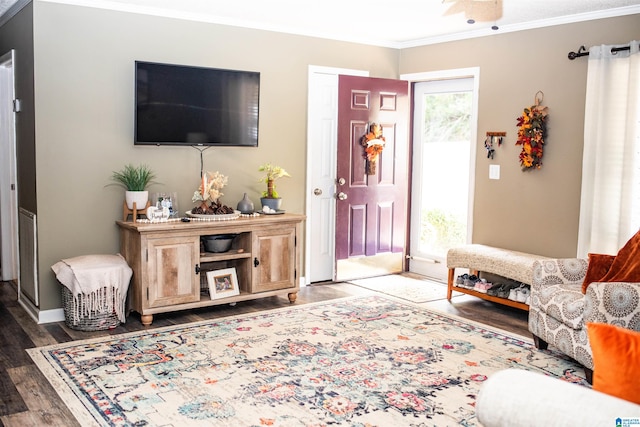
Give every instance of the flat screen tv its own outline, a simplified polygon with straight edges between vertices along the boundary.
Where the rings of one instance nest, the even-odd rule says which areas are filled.
[[[242,146],[257,147],[258,141],[260,74],[256,72],[220,69],[135,61],[135,145],[179,145],[202,146]]]

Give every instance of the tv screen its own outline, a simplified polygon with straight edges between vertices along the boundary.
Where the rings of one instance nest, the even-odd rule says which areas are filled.
[[[258,146],[258,133],[260,74],[256,72],[229,70],[135,61],[135,145],[253,146]]]

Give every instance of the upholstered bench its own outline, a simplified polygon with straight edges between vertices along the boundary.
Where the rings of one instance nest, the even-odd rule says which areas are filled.
[[[546,259],[547,257],[478,244],[471,244],[449,249],[447,255],[448,281],[447,299],[451,299],[454,286],[456,268],[466,268],[476,275],[482,272],[489,273],[529,285],[533,282],[533,265],[535,261]],[[504,298],[496,297],[469,289],[455,287],[456,291],[476,296],[488,300],[527,310],[529,305]]]

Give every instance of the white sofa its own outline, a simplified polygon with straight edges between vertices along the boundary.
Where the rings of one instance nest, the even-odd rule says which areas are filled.
[[[476,403],[476,415],[479,422],[486,427],[604,427],[608,426],[615,427],[617,419],[640,419],[640,405],[601,393],[584,386],[569,383],[556,378],[525,370],[507,369],[491,375],[481,388]]]

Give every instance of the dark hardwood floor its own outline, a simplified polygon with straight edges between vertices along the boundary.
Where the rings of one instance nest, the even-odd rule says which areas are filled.
[[[188,311],[154,315],[152,326],[144,327],[140,322],[139,314],[132,313],[125,324],[108,331],[82,332],[69,329],[63,322],[38,325],[26,313],[18,303],[15,286],[8,282],[0,282],[0,426],[80,426],[26,352],[25,349],[70,341],[148,329],[258,311],[290,306],[287,297],[273,297],[239,303],[235,306],[223,305]],[[443,287],[443,299],[420,304],[424,307],[458,316],[528,337],[526,312],[465,295],[455,296],[450,302],[445,299],[446,285],[432,285]],[[374,294],[375,292],[347,283],[327,283],[305,287],[300,290],[296,305],[324,301],[348,296]]]

